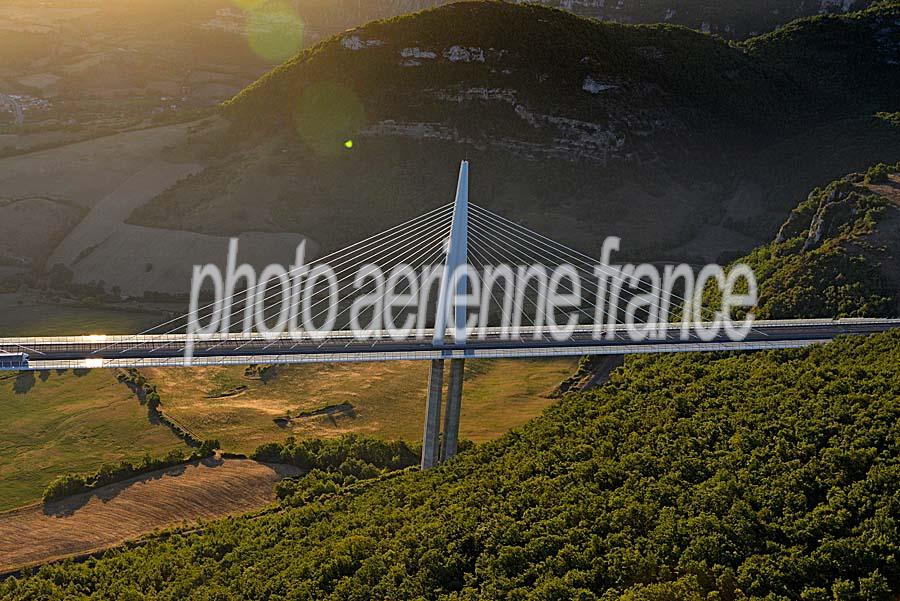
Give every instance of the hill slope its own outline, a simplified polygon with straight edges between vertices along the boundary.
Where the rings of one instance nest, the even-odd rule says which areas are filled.
[[[104,370],[55,371],[11,373],[5,371],[0,377],[0,406],[6,426],[0,434],[0,512],[36,501],[47,484],[62,474],[95,470],[102,464],[139,460],[145,453],[161,456],[172,450],[185,448],[183,442],[173,434],[169,428],[150,417],[147,408],[136,400],[132,392],[115,380],[114,373]]]
[[[615,2],[598,0],[540,0],[534,3],[570,11],[578,15],[608,21],[627,23],[671,23],[713,33],[728,39],[740,39],[771,30],[796,18],[823,13],[838,13],[862,9],[871,4],[871,0],[818,0],[813,2],[801,0],[725,0],[714,3],[697,0],[619,0]],[[392,15],[411,12],[446,4],[446,0],[390,0],[362,3],[351,0],[337,0],[313,9],[320,20],[331,25],[360,23]]]
[[[176,536],[78,565],[49,565],[33,577],[0,583],[0,597],[85,595],[182,597],[188,593],[207,598],[400,599],[596,599],[603,595],[632,599],[773,598],[894,598],[900,589],[900,494],[897,490],[900,416],[900,336],[893,334],[848,340],[803,351],[741,355],[685,355],[637,360],[597,392],[570,396],[526,427],[428,473],[412,473],[252,520],[240,519],[214,523],[200,535]]]
[[[900,316],[900,260],[897,255],[900,244],[900,179],[898,168],[881,165],[863,173],[852,174],[813,191],[791,214],[772,243],[739,260],[751,264],[760,282],[758,318],[784,319],[798,316],[817,317]]]
[[[263,443],[282,440],[287,436],[330,438],[353,432],[387,439],[420,440],[428,376],[426,364],[420,361],[331,365],[284,366],[266,370],[264,377],[248,375],[243,367],[141,370],[144,376],[157,388],[166,414],[201,439],[218,439],[224,452],[249,453]],[[63,474],[94,472],[105,463],[138,462],[146,455],[161,457],[184,444],[129,388],[117,381],[115,371],[99,369],[88,372],[38,372],[0,376],[0,408],[10,425],[0,435],[0,512],[38,501],[48,484]],[[462,437],[479,442],[493,439],[539,415],[552,402],[553,389],[574,370],[577,361],[574,357],[547,361],[495,360],[467,362],[466,402],[462,415]]]
[[[897,19],[900,4],[895,0],[877,4],[868,10],[841,16],[830,15],[798,20],[778,30],[747,41],[744,45],[750,54],[789,73],[803,86],[816,109],[841,112],[871,112],[897,109],[897,90],[900,85],[900,24]]]
[[[322,78],[353,86],[366,105],[368,120],[380,117],[379,111],[419,110],[407,103],[429,86],[440,89],[450,85],[469,86],[498,85],[510,86],[521,101],[544,105],[552,100],[558,113],[583,110],[587,118],[605,114],[602,108],[617,107],[624,99],[638,103],[632,110],[656,108],[665,92],[673,110],[715,111],[724,116],[762,120],[771,117],[771,86],[764,79],[775,75],[720,40],[682,28],[661,26],[629,27],[583,19],[565,12],[529,5],[483,1],[455,3],[436,9],[365,25],[319,44],[266,75],[227,104],[228,113],[245,127],[289,120],[296,109],[295,103],[305,87]],[[441,97],[427,94],[417,104],[447,108]],[[587,77],[598,78],[597,87],[608,86],[592,93],[582,87]],[[473,116],[472,121],[479,123],[486,119]]]
[[[131,215],[130,223],[225,234],[247,231],[294,231],[311,237],[328,251],[450,200],[458,159],[467,156],[472,163],[472,200],[592,253],[606,235],[621,235],[627,256],[658,259],[715,258],[721,253],[741,254],[771,237],[796,198],[783,190],[784,185],[804,188],[879,161],[894,162],[900,153],[900,130],[854,101],[838,110],[815,100],[838,92],[810,87],[786,60],[793,47],[780,37],[756,40],[745,48],[675,26],[629,26],[595,22],[547,8],[492,2],[463,2],[354,29],[307,50],[258,81],[223,107],[232,129],[225,138],[199,132],[181,152],[206,166],[205,171],[182,182]],[[827,21],[836,29],[898,17],[900,7],[886,7]],[[890,91],[897,68],[887,64],[876,84]],[[853,57],[874,64],[884,59],[879,47],[868,45],[872,53]],[[894,37],[896,26],[887,33],[869,27],[864,35]],[[827,51],[830,37],[815,40]],[[806,36],[802,27],[790,39]],[[825,149],[834,140],[848,141]]]
[[[289,466],[267,465],[247,460],[208,458],[112,484],[47,505],[36,504],[0,514],[0,572],[7,572],[28,565],[104,549],[175,524],[191,523],[254,510],[275,500],[272,487],[280,478],[297,475],[297,470]]]

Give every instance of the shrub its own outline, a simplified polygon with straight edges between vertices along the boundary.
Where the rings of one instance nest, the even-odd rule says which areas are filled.
[[[220,448],[220,444],[218,439],[209,439],[203,441],[199,447],[197,453],[202,457],[207,457],[212,455]]]
[[[885,183],[888,181],[888,177],[891,172],[891,168],[887,165],[883,163],[879,163],[879,164],[870,168],[867,172],[864,179],[864,183],[869,184],[876,184]]]
[[[45,489],[42,496],[42,501],[45,503],[56,501],[84,490],[86,483],[82,476],[74,474],[65,474],[54,479]]]
[[[170,467],[212,455],[219,446],[218,440],[212,439],[203,442],[198,449],[186,455],[182,449],[174,449],[168,452],[163,458],[155,459],[148,454],[144,456],[140,462],[134,463],[123,461],[118,464],[104,464],[94,472],[89,474],[68,474],[58,477],[45,488],[42,497],[44,503],[56,501],[66,497],[85,492],[153,471]]]
[[[298,506],[328,495],[333,495],[345,487],[358,481],[374,479],[386,473],[419,464],[420,449],[403,441],[387,441],[350,434],[336,439],[310,439],[298,440],[293,437],[287,438],[284,443],[269,443],[259,446],[251,457],[258,461],[290,464],[309,472],[300,478],[282,480],[276,485],[275,494],[285,505]],[[461,441],[460,450],[471,448],[472,442]]]
[[[350,434],[334,439],[308,439],[298,440],[293,437],[287,438],[284,443],[269,443],[259,446],[251,456],[254,460],[278,463],[286,463],[304,469],[339,470],[349,461],[346,469],[358,469],[360,464],[367,464],[379,470],[394,470],[418,464],[420,452],[418,446],[401,441],[387,441]]]

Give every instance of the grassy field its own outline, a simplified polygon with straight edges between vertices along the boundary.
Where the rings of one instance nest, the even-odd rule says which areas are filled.
[[[166,320],[158,314],[54,304],[42,304],[27,300],[16,294],[0,294],[0,337],[58,335],[111,334],[130,334],[139,332]]]
[[[264,442],[283,440],[287,435],[332,437],[349,432],[415,441],[420,438],[428,373],[425,361],[279,367],[262,380],[247,378],[242,367],[194,369],[146,369],[149,379],[159,387],[164,409],[201,438],[218,438],[226,451],[250,452]],[[45,485],[61,473],[93,471],[104,462],[140,459],[146,452],[156,456],[183,445],[166,426],[151,423],[148,413],[128,388],[116,381],[112,370],[92,370],[79,373],[50,371],[0,376],[0,415],[4,415],[0,432],[0,511],[37,501]],[[540,414],[551,401],[548,394],[575,369],[575,360],[561,359],[544,361],[501,360],[468,362],[461,425],[461,436],[477,441],[492,439]],[[311,417],[297,417],[301,413],[346,403],[351,404],[353,410]],[[278,426],[275,418],[294,417],[288,425]]]
[[[203,370],[165,369],[145,370],[150,380],[157,385],[166,411],[202,438],[218,438],[225,450],[248,452],[264,442],[283,440],[289,434],[300,436],[335,436],[349,432],[416,441],[421,435],[428,370],[426,362],[391,362],[279,367],[264,380],[247,378],[242,367],[207,368]],[[551,401],[549,395],[557,384],[571,374],[575,367],[574,358],[541,361],[509,360],[471,361],[467,365],[461,424],[461,436],[477,441],[494,438],[540,414]],[[300,412],[309,412],[347,403],[352,404],[352,410],[311,417],[297,417]],[[274,420],[286,417],[294,418],[288,425],[280,426]]]
[[[184,445],[166,426],[150,424],[146,406],[141,406],[131,391],[115,380],[113,371],[93,370],[85,372],[30,372],[24,375],[12,374],[0,375],[0,411],[3,426],[0,430],[0,511],[38,500],[45,485],[62,473],[92,471],[105,462],[138,459],[148,452],[156,456]]]

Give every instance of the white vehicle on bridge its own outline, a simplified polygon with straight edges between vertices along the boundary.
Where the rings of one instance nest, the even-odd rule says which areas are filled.
[[[0,370],[28,369],[28,355],[25,353],[0,353]]]

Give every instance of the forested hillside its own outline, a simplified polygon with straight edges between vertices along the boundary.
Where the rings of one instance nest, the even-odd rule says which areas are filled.
[[[888,317],[900,315],[900,180],[900,162],[897,166],[877,165],[867,172],[852,174],[813,191],[791,214],[772,243],[761,247],[739,260],[752,266],[760,282],[759,306],[756,312],[759,318],[782,319],[796,317],[852,317],[873,316]]]
[[[567,397],[541,418],[499,440],[465,453],[444,467],[323,496],[307,504],[254,519],[236,518],[210,524],[201,534],[178,535],[83,563],[51,565],[34,576],[0,583],[0,597],[11,599],[95,596],[122,599],[241,599],[638,599],[895,599],[900,589],[900,403],[900,334],[850,339],[803,351],[738,355],[682,355],[632,361],[599,391]]]
[[[840,16],[830,15],[797,20],[773,32],[749,40],[742,45],[751,55],[788,72],[808,91],[808,108],[830,112],[845,113],[885,110],[897,110],[897,88],[900,83],[900,31],[897,18],[900,3],[896,0],[886,0],[875,5],[869,10]]]

